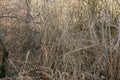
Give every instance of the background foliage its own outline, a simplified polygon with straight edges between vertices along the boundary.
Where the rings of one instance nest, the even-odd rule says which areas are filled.
[[[43,79],[43,80],[47,79],[56,80],[119,80],[120,78],[120,49],[120,21],[120,0],[0,0],[0,29],[3,37],[6,44],[9,49],[9,53],[10,53],[8,61],[9,61],[8,77],[13,78],[25,80],[34,80],[32,79],[38,80]]]

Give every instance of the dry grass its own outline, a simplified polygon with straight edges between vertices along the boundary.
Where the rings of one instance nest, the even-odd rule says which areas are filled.
[[[9,50],[8,71],[6,79],[8,80],[7,77],[12,80],[120,80],[120,59],[119,61],[120,55],[120,27],[120,8],[119,4],[120,4],[119,0],[113,1],[115,0],[67,0],[38,0],[31,0],[31,3],[29,3],[29,0],[21,0],[21,2],[14,0],[14,6],[11,1],[11,3],[5,3],[9,0],[2,0],[0,3],[1,4],[0,9],[1,10],[0,15],[0,29],[5,42]]]

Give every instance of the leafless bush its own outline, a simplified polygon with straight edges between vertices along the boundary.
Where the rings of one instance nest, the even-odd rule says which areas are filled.
[[[120,56],[119,52],[120,30],[120,22],[119,1],[109,0],[111,1],[105,0],[86,0],[88,1],[82,0],[26,0],[22,0],[15,3],[15,1],[10,3],[5,3],[4,1],[8,2],[8,0],[0,1],[1,6],[0,7],[1,11],[0,16],[0,29],[6,44],[8,46],[10,54],[8,59],[10,59],[9,64],[8,76],[19,76],[19,74],[23,70],[27,71],[27,75],[28,75],[35,79],[39,79],[66,80],[120,80],[120,62],[119,60]],[[11,5],[14,4],[14,6]]]

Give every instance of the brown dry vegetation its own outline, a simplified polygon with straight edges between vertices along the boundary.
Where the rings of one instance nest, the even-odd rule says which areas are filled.
[[[120,0],[0,0],[0,30],[3,38],[9,51],[8,65],[7,76],[2,80],[120,80],[120,22]],[[1,54],[2,56],[2,51]]]

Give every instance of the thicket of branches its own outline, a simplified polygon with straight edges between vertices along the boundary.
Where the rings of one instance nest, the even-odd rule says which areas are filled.
[[[11,78],[17,76],[17,79],[27,76],[36,80],[41,78],[45,79],[41,74],[43,73],[47,75],[48,80],[106,80],[120,80],[120,59],[119,61],[120,55],[120,16],[120,4],[119,0],[10,0],[12,1],[6,0],[0,0],[0,29],[5,42],[9,50],[8,67],[7,76]]]

